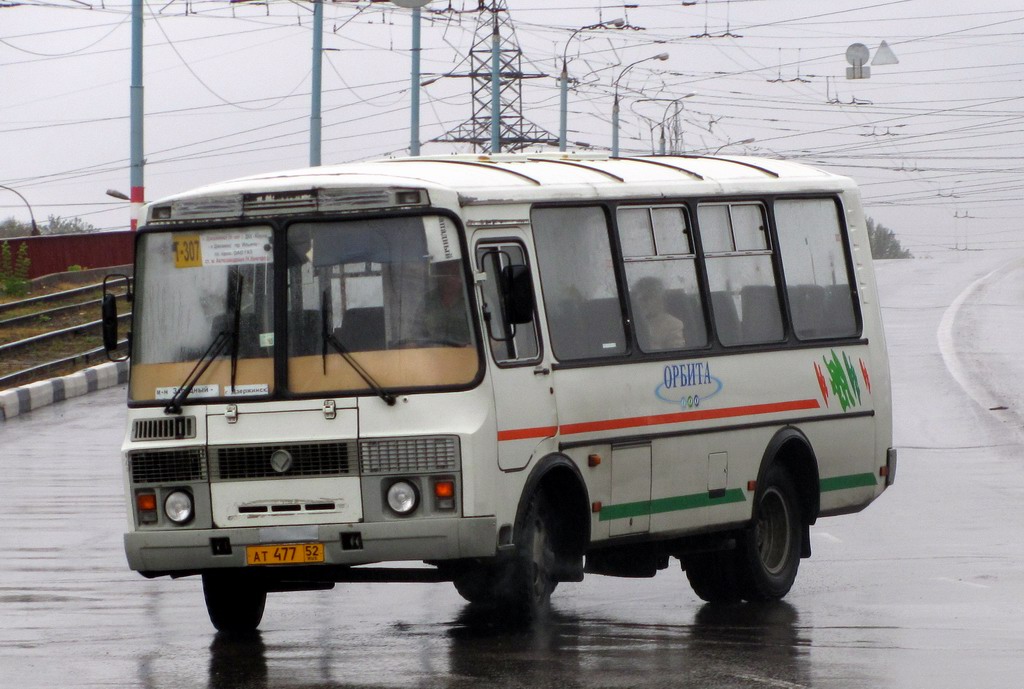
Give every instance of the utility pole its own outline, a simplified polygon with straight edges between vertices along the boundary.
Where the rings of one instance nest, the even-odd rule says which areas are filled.
[[[411,91],[410,150],[410,156],[420,156],[420,137],[419,133],[420,121],[420,93],[421,49],[421,9],[418,5],[412,8],[412,41],[411,76],[410,85]]]
[[[421,8],[427,5],[431,0],[390,0],[393,5],[412,10],[412,37],[411,60],[410,105],[410,156],[420,156],[420,137],[419,133],[420,121],[420,101],[421,29]]]
[[[323,30],[323,0],[313,0],[313,6],[314,10],[313,19],[311,106],[310,125],[310,146],[309,163],[310,167],[321,166],[321,133],[322,129],[321,106],[322,78]]]
[[[144,179],[144,138],[143,121],[144,111],[143,88],[143,0],[132,0],[131,11],[131,73],[130,96],[130,226],[132,231],[137,230],[145,200]]]

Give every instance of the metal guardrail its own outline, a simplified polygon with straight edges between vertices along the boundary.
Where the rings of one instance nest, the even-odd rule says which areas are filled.
[[[63,291],[19,300],[0,304],[0,314],[21,308],[64,299],[82,294],[102,288],[102,282],[81,287]]]
[[[0,320],[0,328],[28,323],[36,319],[43,317],[53,317],[82,308],[95,306],[98,309],[103,299],[97,299],[48,309],[6,319]]]
[[[102,320],[91,321],[91,322],[45,333],[9,343],[0,345],[0,356],[5,355],[22,348],[38,345],[61,337],[77,335],[95,330],[99,330],[102,326]],[[129,319],[133,315],[129,312],[118,316],[119,322]]]
[[[99,347],[84,352],[38,365],[0,377],[0,390],[16,387],[22,384],[27,383],[67,366],[78,366],[88,364],[106,358],[104,347]],[[122,340],[118,346],[123,346],[127,344],[127,340]]]
[[[27,383],[71,366],[83,366],[106,358],[103,346],[33,366],[26,369],[0,376],[0,390]],[[57,330],[0,345],[0,357],[7,356],[16,351],[43,344],[61,338],[96,332],[102,328],[102,319]],[[63,291],[0,304],[0,314],[26,308],[36,307],[52,302],[62,301],[102,289],[104,283],[100,282]],[[43,317],[56,317],[64,313],[95,306],[98,312],[102,299],[92,299],[71,304],[59,306],[5,319],[0,319],[0,328],[25,324]],[[119,316],[119,322],[132,318],[130,312]],[[120,345],[127,344],[125,339]]]

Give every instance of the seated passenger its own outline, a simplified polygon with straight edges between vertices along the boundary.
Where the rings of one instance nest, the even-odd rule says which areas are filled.
[[[629,290],[632,296],[639,343],[643,351],[658,351],[684,348],[685,340],[682,321],[668,313],[665,302],[665,289],[660,279],[653,277],[646,277],[637,281]]]

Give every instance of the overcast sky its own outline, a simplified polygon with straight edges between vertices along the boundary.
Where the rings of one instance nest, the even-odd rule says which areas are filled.
[[[1024,7],[1019,0],[828,0],[698,0],[694,2],[506,0],[527,73],[538,76],[522,81],[523,111],[529,121],[558,136],[558,75],[564,53],[574,82],[569,109],[569,140],[601,149],[610,148],[613,83],[629,63],[667,51],[669,60],[639,63],[621,78],[621,153],[649,153],[658,146],[662,122],[668,125],[669,142],[687,153],[738,153],[799,160],[856,178],[861,186],[868,214],[892,229],[916,255],[955,249],[1024,248]],[[172,0],[145,4],[145,182],[148,201],[207,182],[309,164],[311,4],[278,0],[259,3]],[[105,196],[108,187],[129,192],[130,3],[126,0],[0,0],[0,184],[15,188],[27,198],[38,218],[79,216],[100,228],[124,228],[129,220],[128,204]],[[410,13],[386,2],[330,2],[325,8],[322,159],[324,164],[408,154]],[[468,72],[467,55],[477,36],[476,0],[434,0],[424,12],[422,78]],[[468,151],[464,144],[433,142],[471,117],[470,79],[445,76],[424,87],[421,108],[423,154]],[[874,61],[884,40],[899,63],[870,65],[869,79],[848,80],[846,52],[851,43],[863,43]],[[0,217],[29,218],[18,197],[0,188]],[[580,27],[621,18],[624,28],[573,32]]]

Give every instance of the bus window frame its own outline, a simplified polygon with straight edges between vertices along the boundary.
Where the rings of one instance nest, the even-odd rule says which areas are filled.
[[[615,206],[626,199],[600,199],[570,202],[541,202],[530,205],[530,234],[537,256],[535,263],[541,288],[538,294],[543,301],[545,318],[542,330],[547,329],[547,338],[551,340],[551,325],[548,293],[543,272],[540,265],[539,252],[536,247],[536,232],[533,220],[534,211],[551,209],[598,208],[604,215],[606,233],[609,247],[620,317],[622,321],[625,347],[623,352],[606,356],[584,358],[558,359],[552,344],[552,369],[567,368],[583,368],[593,366],[617,365],[630,360],[635,356],[636,349],[633,345],[634,340],[631,314],[628,310],[626,295],[623,287],[625,283],[624,266],[618,241],[615,220]]]
[[[613,268],[626,335],[626,351],[612,356],[588,359],[554,359],[551,367],[556,370],[616,365],[635,362],[660,361],[696,356],[707,357],[729,356],[739,354],[820,348],[839,343],[868,344],[864,334],[864,316],[853,258],[853,244],[841,193],[835,192],[822,193],[706,196],[615,198],[577,202],[543,202],[532,204],[530,210],[549,208],[574,208],[597,207],[604,211],[610,237]],[[618,236],[616,213],[620,207],[685,207],[691,224],[689,229],[708,338],[705,347],[645,353],[636,344],[635,327],[627,293],[624,271],[625,264]],[[730,203],[734,204],[755,203],[762,207],[765,216],[768,250],[734,252],[728,255],[766,255],[770,257],[781,314],[784,337],[775,342],[727,345],[720,341],[709,302],[711,293],[707,270],[707,255],[704,250],[697,207],[701,203],[714,204]],[[792,322],[792,314],[785,277],[774,210],[777,200],[831,200],[836,206],[838,226],[858,331],[852,335],[808,340],[797,337]],[[538,300],[543,300],[545,314],[548,306],[544,278],[535,259],[539,285]],[[541,338],[549,337],[550,324],[545,316],[538,333]],[[713,251],[711,257],[722,254]]]
[[[840,194],[780,194],[772,197],[769,209],[769,220],[776,245],[779,246],[774,208],[777,201],[824,200],[832,201],[836,212],[837,227],[840,235],[840,243],[844,257],[844,262],[856,328],[856,332],[848,336],[830,336],[822,338],[801,338],[797,334],[791,318],[792,308],[789,300],[788,285],[785,280],[785,269],[781,251],[778,255],[778,264],[777,268],[780,272],[788,320],[789,332],[794,342],[806,347],[814,347],[825,346],[821,343],[857,341],[869,342],[864,335],[864,319],[862,305],[862,298],[857,279],[857,273],[853,258],[853,244],[850,234],[850,227],[846,221],[847,213]]]
[[[356,220],[379,220],[400,217],[443,216],[454,223],[462,255],[462,267],[467,289],[467,297],[472,327],[476,334],[477,371],[473,379],[465,384],[438,386],[416,386],[388,388],[395,395],[457,392],[474,389],[480,385],[486,374],[486,362],[483,341],[487,336],[478,315],[479,307],[473,285],[472,262],[465,225],[461,217],[450,209],[428,206],[412,209],[367,212],[307,213],[284,216],[206,220],[141,226],[136,233],[133,247],[138,258],[138,246],[143,236],[158,233],[205,232],[256,226],[271,227],[273,246],[273,295],[275,345],[272,359],[274,370],[274,392],[260,397],[258,401],[281,401],[322,399],[325,395],[356,399],[373,395],[372,391],[296,393],[288,388],[288,370],[290,333],[288,323],[288,289],[287,240],[288,230],[293,224],[342,222]],[[154,400],[136,401],[129,398],[127,408],[165,407],[166,402]],[[202,398],[202,405],[239,403],[239,397],[222,397]],[[139,343],[132,341],[132,355]],[[131,356],[129,366],[134,366]]]
[[[631,347],[629,357],[645,360],[679,359],[680,355],[691,356],[707,352],[714,344],[710,322],[710,311],[706,298],[706,266],[698,251],[693,209],[688,201],[662,199],[655,201],[641,201],[627,200],[616,203],[611,207],[611,217],[615,220],[612,229],[615,248],[618,254],[618,266],[622,272],[622,284],[626,286],[623,294],[628,312],[627,329]],[[704,329],[705,343],[699,346],[645,351],[639,341],[638,327],[633,312],[633,301],[630,292],[626,264],[630,262],[671,262],[681,260],[693,260],[697,293]],[[651,221],[652,239],[655,256],[626,258],[621,246],[621,231],[618,223],[619,211],[633,209],[646,210]],[[654,226],[653,211],[659,209],[681,209],[686,223],[685,234],[690,246],[690,253],[659,253],[657,235]]]
[[[541,323],[540,302],[542,298],[536,288],[534,292],[533,319],[530,324],[534,331],[537,347],[537,356],[527,359],[519,359],[500,361],[495,357],[490,345],[491,339],[488,325],[481,321],[480,326],[482,340],[487,340],[488,359],[498,368],[513,368],[539,365],[545,359],[546,353],[545,347],[546,341]],[[523,264],[531,271],[531,279],[536,287],[536,279],[539,275],[539,269],[524,238],[511,236],[481,238],[476,241],[471,254],[474,268],[478,267],[483,271],[482,258],[492,251],[504,251],[503,246],[516,245],[523,253]],[[482,310],[483,306],[482,302],[474,307]],[[484,249],[483,253],[478,255],[480,249]],[[532,233],[529,238],[532,242]]]
[[[473,265],[465,225],[461,217],[449,209],[426,206],[407,210],[318,214],[306,214],[283,218],[271,218],[271,224],[281,232],[280,239],[282,246],[287,247],[288,230],[295,224],[325,224],[350,221],[386,220],[392,218],[443,216],[454,223],[462,255],[461,264],[466,287],[467,306],[476,341],[477,370],[473,379],[465,384],[434,386],[389,387],[386,391],[395,395],[441,393],[465,391],[479,387],[486,374],[486,362],[483,341],[488,337],[478,316],[479,306],[477,302],[472,269]],[[288,294],[287,267],[285,264],[277,274],[280,285],[275,295],[284,302],[284,312],[278,312],[285,321],[282,325],[285,341],[275,353],[281,352],[282,359],[279,363],[275,358],[275,368],[283,378],[280,394],[272,399],[291,400],[321,399],[327,396],[356,399],[374,395],[370,390],[342,391],[319,391],[308,393],[294,393],[288,385],[288,367],[290,339],[287,304]],[[287,254],[285,250],[277,251],[277,236],[275,232],[275,254],[286,264]]]

